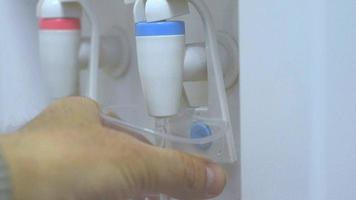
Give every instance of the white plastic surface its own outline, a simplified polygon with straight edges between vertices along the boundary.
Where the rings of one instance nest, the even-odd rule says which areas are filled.
[[[205,45],[204,43],[187,44],[184,63],[184,83],[183,83],[185,94],[187,98],[189,105],[193,107],[206,106],[208,105],[208,94],[209,90],[208,85],[207,61]],[[218,37],[219,50],[219,54],[221,58],[222,68],[224,76],[225,87],[227,90],[232,88],[236,84],[238,80],[239,71],[239,67],[238,46],[236,41],[227,33],[219,32]]]
[[[164,20],[173,18],[174,17],[184,15],[189,13],[188,1],[184,0],[147,0],[146,3],[145,14],[146,12],[146,19],[148,22]]]
[[[221,58],[222,68],[224,76],[225,87],[228,89],[234,86],[238,79],[239,71],[238,45],[236,41],[233,37],[228,34],[223,32],[219,32],[217,36],[219,49],[219,54]],[[207,80],[207,67],[206,44],[202,43],[187,44],[184,63],[184,81],[200,81]]]
[[[193,107],[208,106],[208,100],[209,94],[208,81],[185,81],[183,84],[185,95],[186,95],[189,106]]]
[[[180,106],[180,102],[182,93],[183,75],[183,64],[185,49],[185,39],[184,35],[175,35],[171,36],[142,36],[136,37],[137,47],[137,56],[139,69],[144,95],[146,101],[148,112],[151,115],[157,117],[165,117],[172,116],[178,113]]]
[[[50,90],[51,96],[54,99],[62,98],[67,96],[78,95],[79,71],[78,61],[78,57],[80,41],[80,30],[63,30],[59,31],[45,30],[41,30],[39,33],[39,39],[40,57],[43,74],[47,82],[48,86]]]
[[[205,44],[201,43],[197,43],[195,44],[188,44],[186,47],[184,62],[184,81],[206,81],[208,77],[207,70],[207,62]]]
[[[136,0],[134,7],[134,17],[135,22],[147,21],[149,22],[165,20],[178,16],[184,15],[189,13],[188,1],[186,0]],[[125,3],[129,3],[131,2],[127,2]]]
[[[118,31],[115,29],[115,33],[106,35],[101,38],[101,43],[99,53],[100,51],[99,63],[99,67],[101,68],[109,75],[113,78],[118,78],[127,72],[129,66],[131,62],[132,57],[131,52],[131,47],[129,43],[129,39],[126,33],[122,30]],[[79,64],[82,69],[89,66],[90,55],[90,51],[91,43],[90,38],[85,37],[81,40],[81,44],[79,54]]]
[[[184,81],[183,86],[185,95],[187,99],[189,106],[194,107],[204,106],[208,106],[208,83],[207,62],[205,44],[201,43],[197,43],[193,44],[188,44],[186,48],[184,63]]]
[[[37,16],[40,18],[61,18],[65,17],[74,18],[80,18],[82,15],[81,8],[79,4],[75,3],[68,3],[64,4],[59,0],[39,0],[38,4],[37,5]]]

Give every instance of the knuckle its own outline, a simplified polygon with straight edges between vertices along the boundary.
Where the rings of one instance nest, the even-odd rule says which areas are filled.
[[[182,164],[183,162],[183,172],[182,176],[183,178],[184,184],[187,188],[186,189],[190,191],[200,192],[204,190],[205,190],[206,173],[206,169],[205,165],[202,160],[199,159],[186,154],[180,154],[180,160]]]

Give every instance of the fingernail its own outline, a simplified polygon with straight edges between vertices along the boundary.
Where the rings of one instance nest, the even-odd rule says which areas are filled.
[[[215,164],[210,164],[207,166],[206,173],[207,178],[206,187],[206,197],[208,198],[212,198],[218,196],[223,190],[226,184],[226,176],[224,170],[219,166]]]

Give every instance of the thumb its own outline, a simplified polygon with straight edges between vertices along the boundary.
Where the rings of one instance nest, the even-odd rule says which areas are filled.
[[[145,182],[151,183],[148,188],[144,188],[145,192],[152,193],[163,193],[175,198],[182,199],[206,199],[218,196],[224,189],[226,182],[226,178],[224,170],[219,166],[205,159],[176,151],[156,148],[154,151],[156,151],[151,159],[148,160],[151,174],[143,177],[149,179],[155,177],[156,180],[146,180]]]

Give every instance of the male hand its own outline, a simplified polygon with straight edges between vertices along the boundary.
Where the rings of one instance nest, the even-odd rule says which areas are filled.
[[[57,102],[51,105],[39,116],[18,132],[10,135],[0,137],[0,143],[3,155],[8,164],[14,200],[123,200],[131,198],[140,199],[146,194],[156,194],[163,193],[182,200],[195,199],[206,199],[215,197],[221,193],[225,185],[225,177],[223,169],[211,162],[202,158],[171,150],[157,148],[140,141],[124,132],[108,128],[102,125],[98,106],[95,102],[84,98],[72,97]]]

